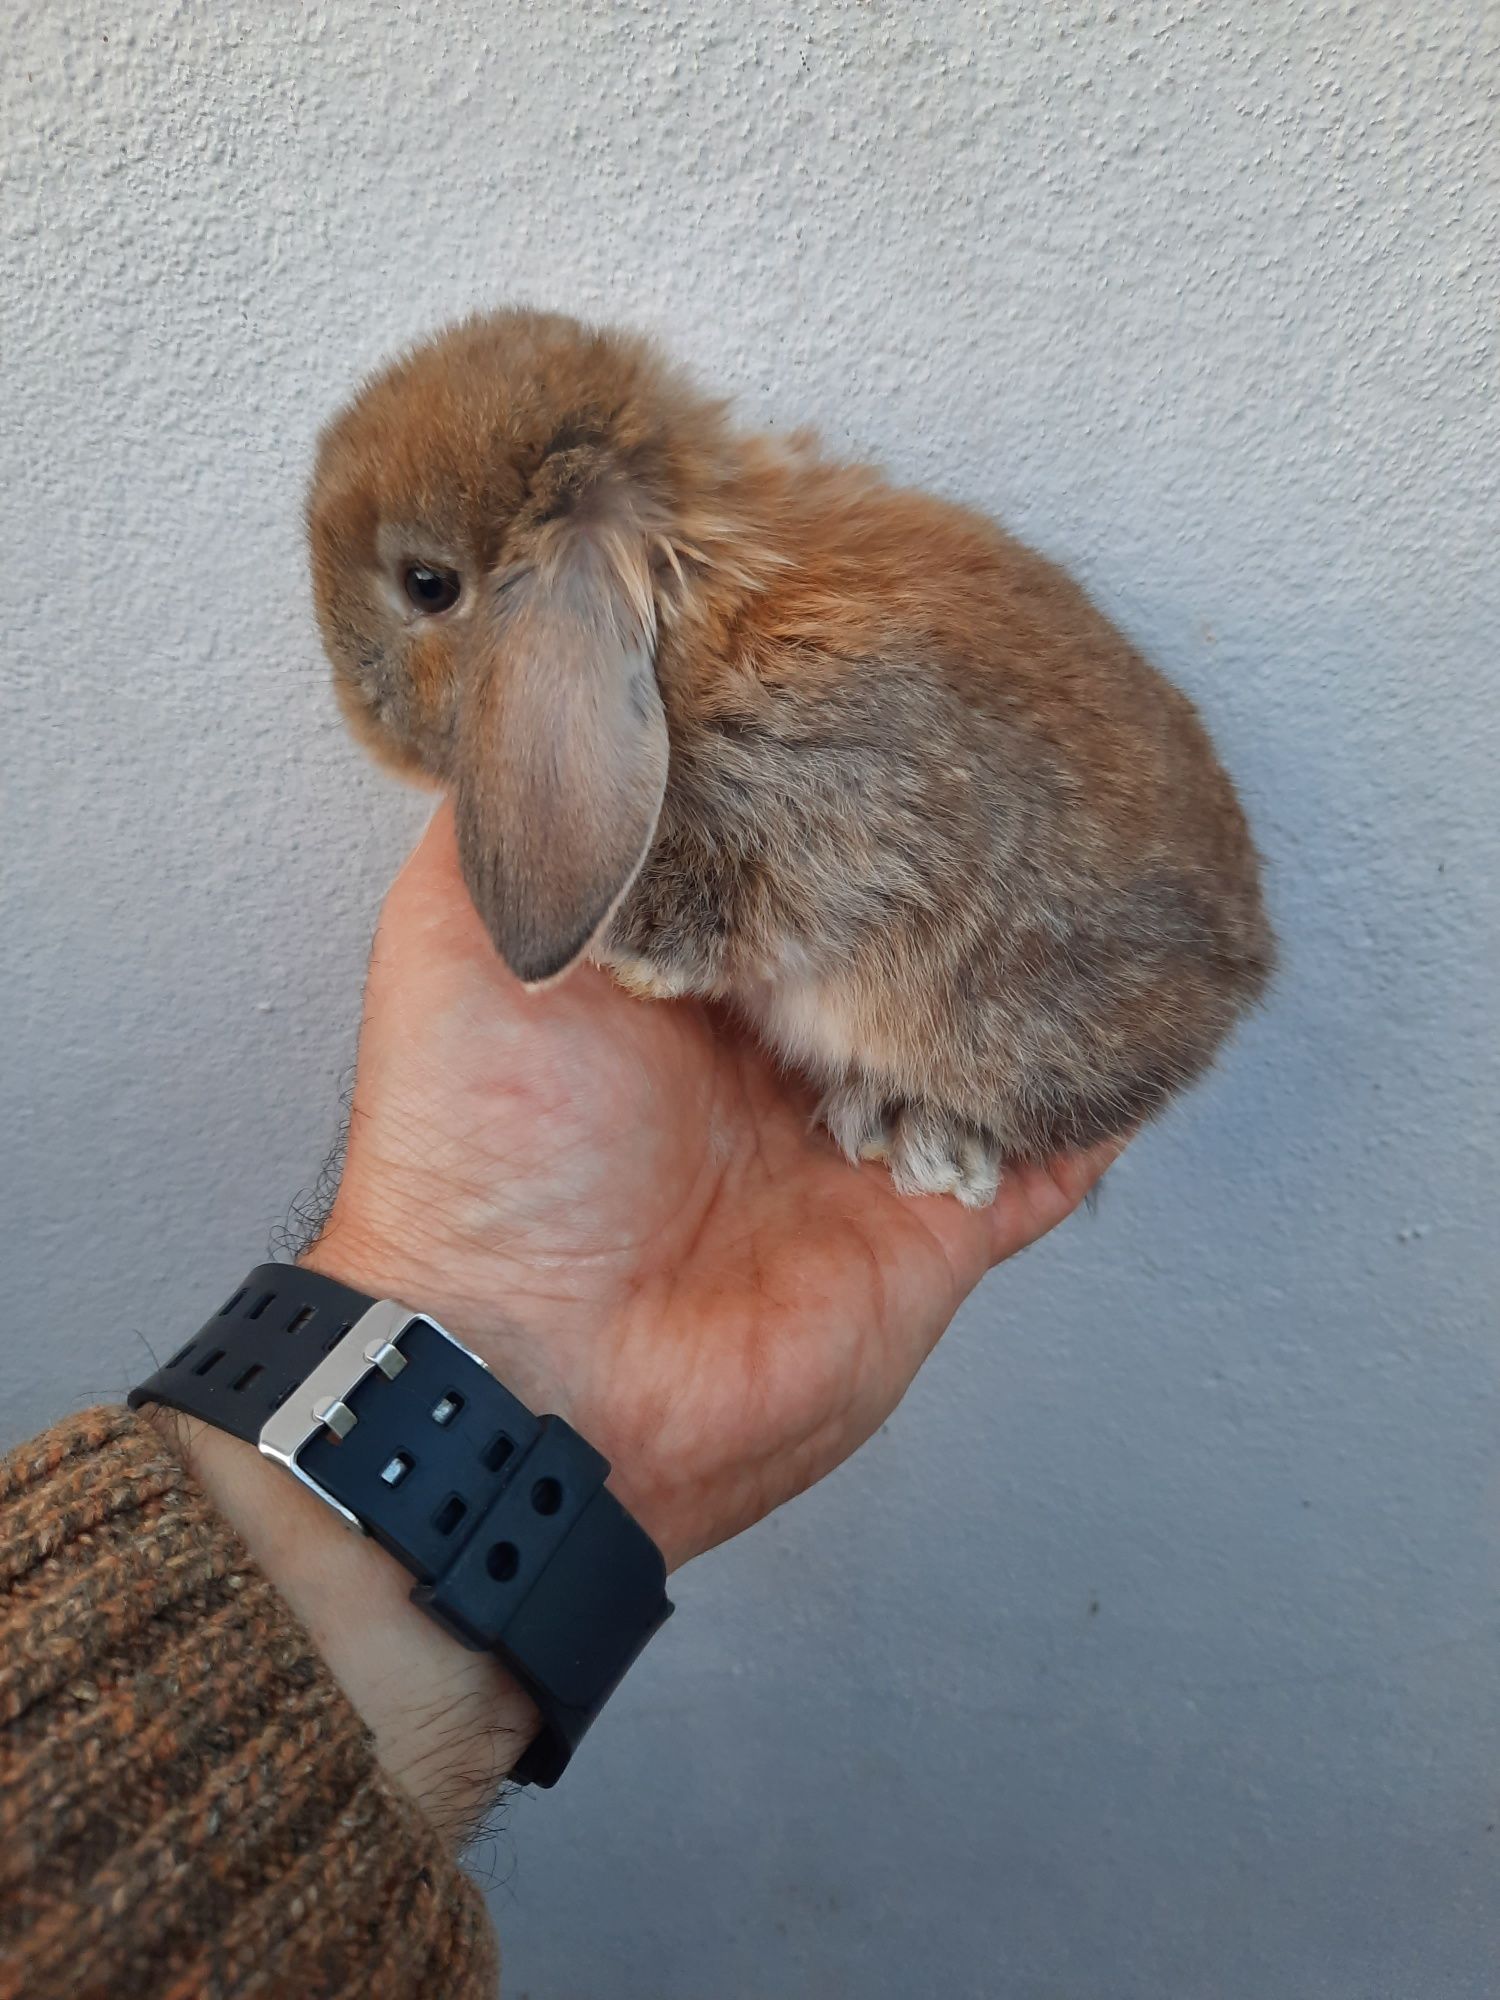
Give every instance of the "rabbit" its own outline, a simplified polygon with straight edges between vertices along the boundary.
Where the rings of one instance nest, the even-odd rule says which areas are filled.
[[[1140,657],[1068,576],[979,513],[824,457],[811,435],[747,435],[647,339],[544,312],[506,310],[465,320],[392,362],[322,433],[307,507],[315,604],[342,709],[357,736],[390,766],[451,791],[464,880],[503,960],[527,987],[545,986],[587,956],[639,995],[725,1002],[821,1094],[820,1121],[850,1160],[884,1159],[899,1191],[990,1204],[1007,1161],[1041,1160],[1134,1130],[1204,1070],[1272,973],[1274,950],[1246,819],[1193,705]]]

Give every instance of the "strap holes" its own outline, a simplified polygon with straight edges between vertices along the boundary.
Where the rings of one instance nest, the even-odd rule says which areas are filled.
[[[392,1488],[400,1485],[413,1468],[414,1461],[410,1456],[402,1452],[396,1452],[382,1469],[380,1476],[382,1481]]]
[[[433,1421],[440,1426],[446,1426],[452,1423],[464,1406],[464,1399],[460,1394],[450,1389],[444,1393],[433,1407],[430,1413]]]
[[[486,1469],[492,1472],[498,1472],[513,1454],[515,1447],[509,1436],[502,1432],[498,1434],[485,1449],[481,1455],[482,1462]]]
[[[491,1546],[486,1555],[486,1568],[490,1576],[498,1582],[506,1582],[515,1577],[519,1568],[519,1551],[512,1542],[500,1542]]]
[[[310,1306],[302,1306],[292,1317],[288,1323],[286,1330],[288,1334],[293,1334],[299,1331],[314,1315],[314,1308]]]
[[[168,1369],[175,1368],[185,1362],[193,1352],[197,1344],[196,1339],[187,1343],[167,1364]]]
[[[231,1386],[234,1391],[242,1391],[250,1386],[264,1371],[263,1364],[254,1363],[249,1366],[232,1382]]]
[[[223,1317],[232,1313],[245,1297],[247,1288],[242,1287],[222,1306],[218,1316]]]
[[[331,1352],[350,1331],[353,1323],[347,1322],[341,1325],[324,1341],[322,1350],[325,1354]]]
[[[276,1296],[274,1292],[268,1292],[263,1294],[244,1316],[249,1320],[253,1321],[258,1319],[272,1302]]]
[[[467,1512],[466,1502],[458,1494],[449,1495],[433,1516],[433,1524],[439,1534],[447,1536],[455,1530]]]
[[[531,1500],[534,1509],[539,1515],[550,1516],[556,1514],[562,1505],[564,1495],[562,1486],[555,1478],[545,1477],[536,1482],[532,1489]]]
[[[194,1375],[199,1377],[207,1375],[224,1356],[224,1349],[214,1349],[198,1362],[193,1371]]]

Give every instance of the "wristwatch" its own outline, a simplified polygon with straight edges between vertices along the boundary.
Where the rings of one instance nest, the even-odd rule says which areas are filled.
[[[609,1462],[559,1416],[534,1414],[497,1380],[484,1362],[429,1316],[392,1300],[377,1300],[298,1266],[261,1264],[186,1346],[128,1397],[131,1408],[155,1402],[214,1424],[279,1462],[355,1528],[370,1536],[417,1578],[411,1598],[467,1647],[494,1652],[532,1696],[543,1727],[512,1773],[518,1782],[551,1787],[626,1670],[670,1613],[664,1559],[653,1541],[606,1487]]]

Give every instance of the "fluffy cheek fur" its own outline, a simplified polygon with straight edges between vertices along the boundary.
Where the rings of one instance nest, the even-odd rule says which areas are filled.
[[[324,640],[334,664],[332,679],[336,698],[351,734],[376,760],[401,777],[421,785],[439,785],[448,775],[456,709],[457,679],[454,664],[454,632],[445,626],[426,631],[419,627],[376,637],[340,625]],[[325,634],[333,622],[325,617]]]
[[[378,762],[398,776],[417,784],[435,784],[439,780],[425,766],[411,744],[398,734],[382,719],[363,681],[339,671],[334,677],[334,691],[347,726],[358,743]]]

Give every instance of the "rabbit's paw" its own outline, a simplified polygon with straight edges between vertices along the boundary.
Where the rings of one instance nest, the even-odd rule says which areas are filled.
[[[936,1108],[913,1105],[892,1105],[872,1083],[856,1080],[841,1084],[825,1096],[817,1116],[850,1161],[887,1161],[897,1190],[904,1195],[951,1194],[967,1207],[982,1208],[994,1202],[1001,1178],[1002,1155],[999,1142],[990,1134]]]
[[[953,1194],[964,1206],[977,1209],[989,1206],[997,1196],[1001,1175],[1001,1150],[994,1137],[956,1117],[931,1107],[904,1105],[896,1118],[889,1154],[890,1169],[896,1190],[903,1195]]]
[[[680,998],[688,992],[690,983],[687,979],[642,959],[612,958],[606,961],[606,968],[619,986],[634,997],[642,999],[661,1000]]]
[[[889,1159],[894,1136],[896,1112],[888,1099],[874,1085],[858,1080],[844,1082],[828,1092],[819,1106],[816,1116],[842,1152],[852,1162]]]

